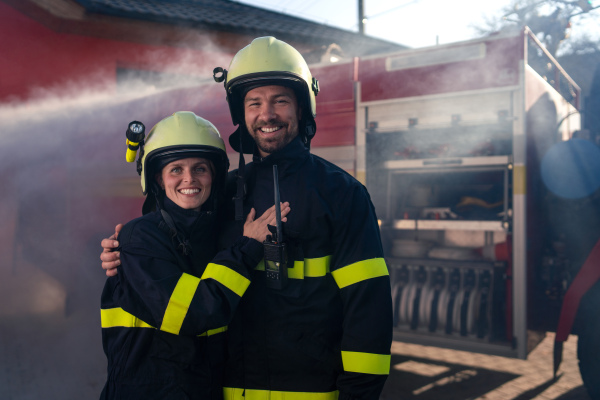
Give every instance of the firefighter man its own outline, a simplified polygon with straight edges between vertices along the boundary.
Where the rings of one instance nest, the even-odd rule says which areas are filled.
[[[300,53],[288,44],[272,37],[262,37],[255,40],[236,54],[227,71],[217,67],[215,79],[223,79],[233,122],[239,126],[229,139],[233,148],[240,153],[240,168],[230,174],[227,199],[234,198],[229,214],[230,222],[224,229],[223,244],[228,244],[242,229],[243,218],[253,207],[259,215],[274,204],[273,165],[277,165],[281,200],[289,202],[293,210],[283,228],[288,257],[287,282],[274,283],[261,262],[253,272],[252,283],[244,296],[228,329],[228,353],[224,381],[225,400],[251,399],[324,400],[378,399],[389,372],[392,334],[392,311],[389,275],[384,259],[375,211],[365,187],[340,168],[309,152],[310,142],[315,133],[316,95],[319,89]],[[116,262],[109,252],[102,255],[103,269],[113,268]],[[253,153],[253,162],[245,166],[241,153]],[[107,251],[113,241],[105,240],[102,245]]]

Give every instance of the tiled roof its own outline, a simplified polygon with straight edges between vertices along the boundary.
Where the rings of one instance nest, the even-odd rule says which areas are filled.
[[[362,55],[376,52],[396,50],[406,47],[391,42],[367,36],[288,15],[229,0],[76,0],[90,13],[105,14],[119,17],[154,21],[163,23],[236,32],[253,33],[257,35],[272,35],[284,39],[291,38],[312,43],[325,44],[335,42],[347,48],[350,44]]]

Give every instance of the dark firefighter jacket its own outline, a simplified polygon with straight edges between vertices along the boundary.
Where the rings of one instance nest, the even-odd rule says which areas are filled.
[[[310,153],[298,138],[283,149],[262,160],[255,156],[254,161],[246,166],[247,194],[244,204],[244,216],[253,206],[259,216],[274,203],[272,164],[278,164],[281,201],[289,201],[291,210],[283,227],[293,264],[288,270],[289,278],[287,287],[280,291],[265,287],[266,276],[262,262],[252,275],[252,283],[243,298],[228,329],[229,357],[225,371],[224,395],[226,400],[275,400],[378,399],[390,369],[390,350],[392,338],[392,310],[389,275],[384,259],[376,215],[365,187],[340,168]],[[239,234],[242,224],[238,222],[229,225],[223,237],[226,244],[227,237]],[[235,183],[230,180],[228,189],[235,192]]]
[[[189,241],[190,247],[189,255],[185,256],[177,250],[159,212],[147,214],[126,224],[119,235],[121,262],[118,275],[107,280],[102,296],[101,311],[103,346],[108,359],[108,378],[101,399],[222,399],[222,371],[225,355],[224,332],[241,297],[249,286],[248,266],[256,266],[262,257],[262,244],[246,237],[238,238],[232,246],[216,255],[215,224],[212,213],[183,210],[165,198],[165,206],[178,228]]]

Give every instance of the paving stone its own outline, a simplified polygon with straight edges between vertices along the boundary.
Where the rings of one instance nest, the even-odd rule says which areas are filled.
[[[392,354],[399,356],[406,362],[417,361],[420,369],[413,369],[411,373],[400,370],[393,370],[387,382],[381,399],[412,399],[427,400],[450,399],[509,400],[513,399],[524,400],[536,399],[541,400],[590,400],[586,392],[579,374],[576,351],[577,345],[577,337],[572,335],[564,345],[563,358],[559,372],[559,380],[553,381],[552,361],[554,334],[549,332],[525,360],[460,351],[396,342],[392,346]],[[456,375],[450,374],[444,378],[431,372],[441,365],[453,372],[472,368],[475,372],[468,380],[464,380],[465,386],[456,385]],[[411,382],[418,371],[425,371],[432,375],[416,391],[403,381]],[[448,389],[444,396],[440,396],[445,386],[452,389],[452,394]],[[431,371],[427,370],[427,363],[431,363]]]

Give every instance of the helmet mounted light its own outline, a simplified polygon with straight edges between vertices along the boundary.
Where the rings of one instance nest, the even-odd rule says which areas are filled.
[[[127,143],[126,160],[128,162],[134,162],[137,152],[139,148],[143,143],[145,136],[145,128],[144,124],[138,121],[133,121],[129,123],[128,128],[126,132],[126,145]]]

